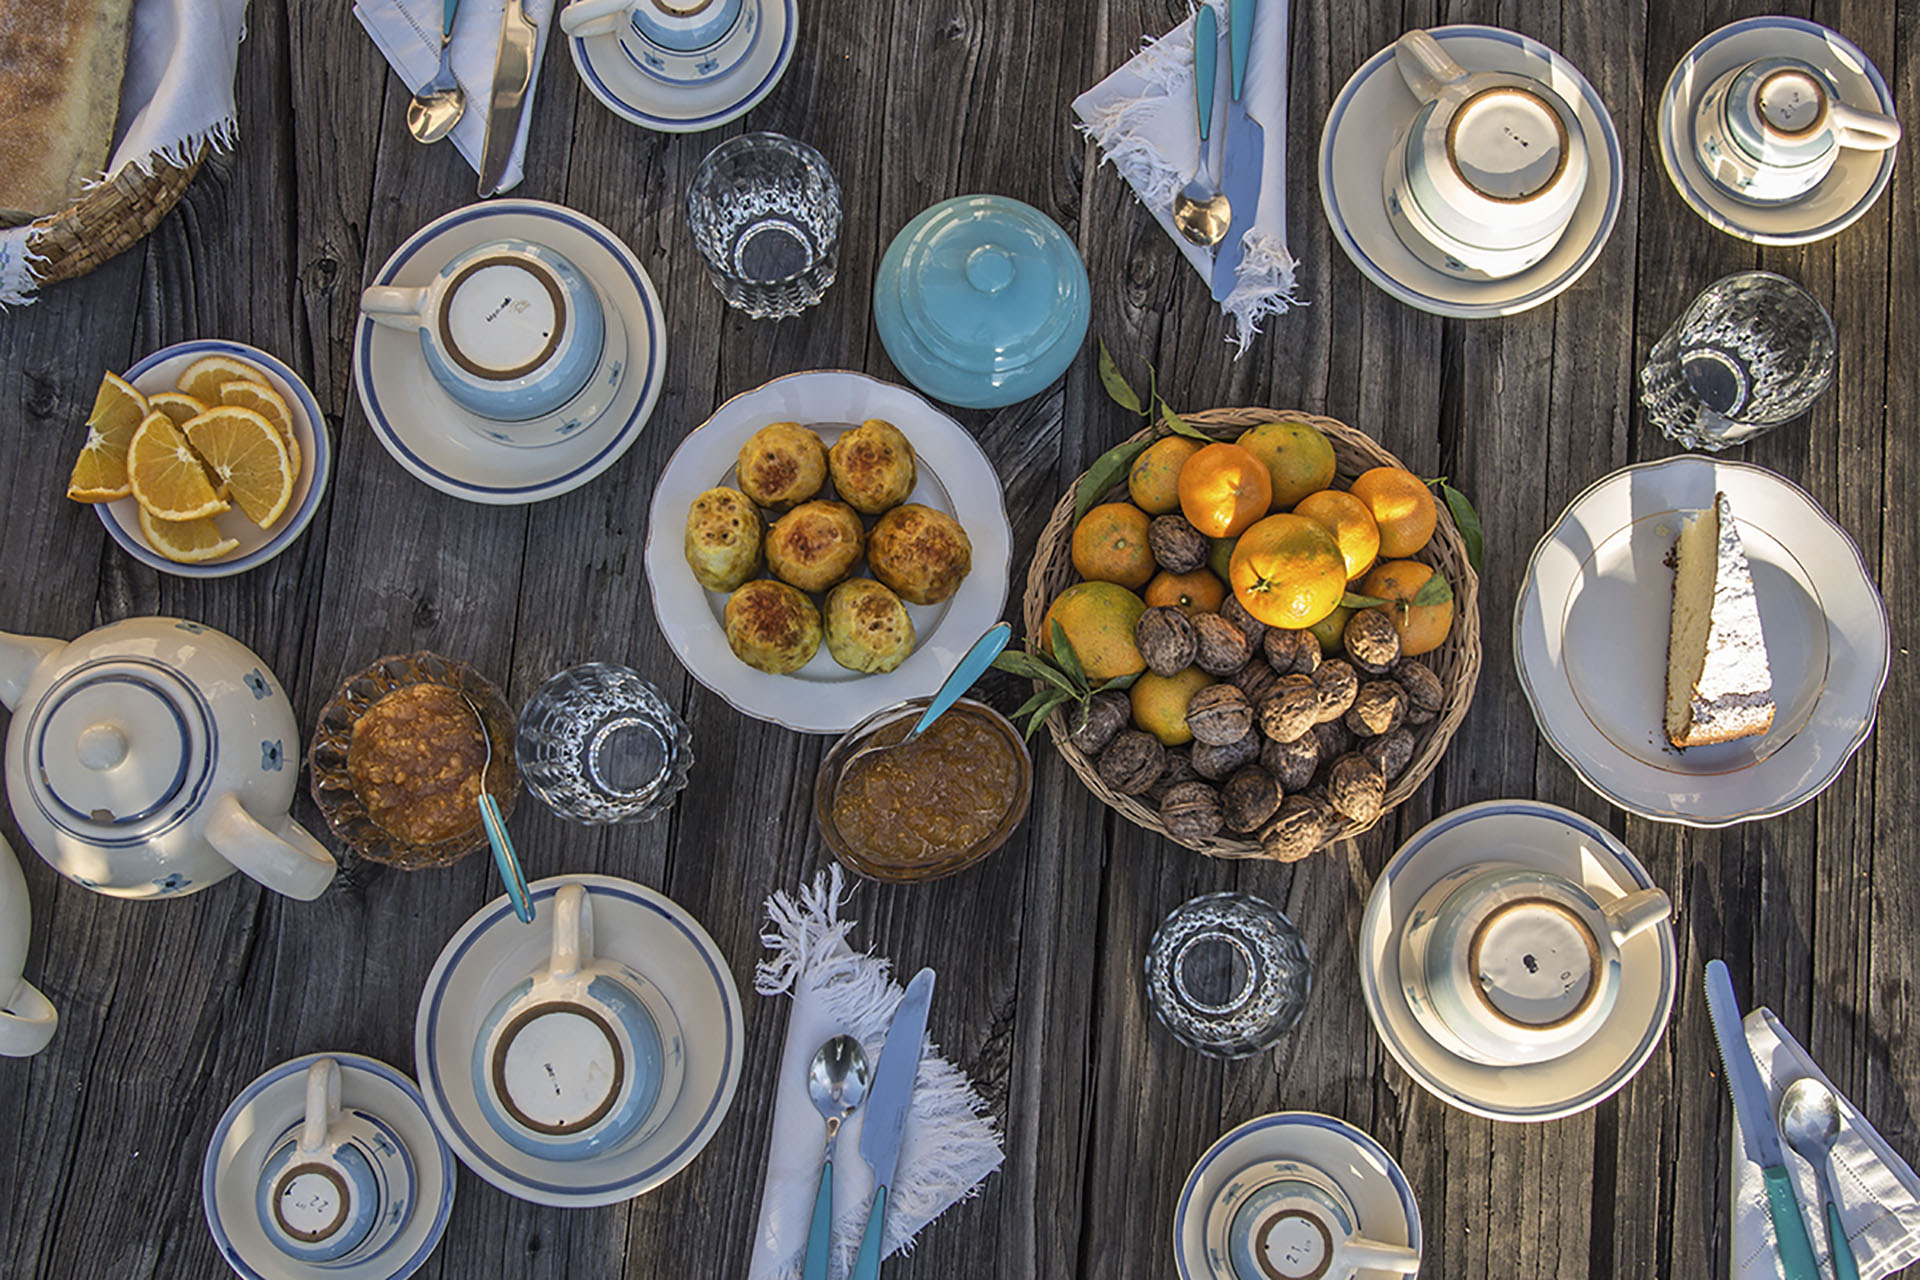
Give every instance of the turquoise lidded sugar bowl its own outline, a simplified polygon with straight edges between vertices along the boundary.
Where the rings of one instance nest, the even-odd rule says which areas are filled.
[[[1012,404],[1041,392],[1063,374],[1081,347],[1090,318],[1090,287],[1085,267],[1073,244],[1057,224],[1031,205],[999,195],[971,195],[940,202],[913,218],[891,242],[880,265],[874,288],[875,319],[881,340],[896,367],[914,385],[936,399],[968,408],[990,408]]]

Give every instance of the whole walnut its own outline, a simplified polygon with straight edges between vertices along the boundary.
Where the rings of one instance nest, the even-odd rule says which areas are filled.
[[[1183,842],[1203,840],[1216,835],[1223,825],[1224,815],[1221,793],[1203,781],[1187,781],[1168,789],[1160,802],[1159,814],[1171,837]]]
[[[1160,803],[1172,788],[1181,784],[1199,780],[1199,776],[1192,766],[1188,749],[1184,747],[1165,750],[1163,771],[1160,777],[1144,794],[1156,804]]]
[[[1241,602],[1235,592],[1228,590],[1219,612],[1221,616],[1241,630],[1249,642],[1250,650],[1257,651],[1262,648],[1268,626],[1250,613]]]
[[[1359,687],[1358,675],[1346,660],[1333,659],[1324,663],[1313,672],[1312,678],[1319,700],[1319,708],[1316,720],[1321,723],[1337,720],[1351,707]]]
[[[1249,701],[1257,707],[1263,699],[1275,689],[1282,678],[1265,661],[1251,661],[1230,679],[1233,684],[1247,694]]]
[[[1251,658],[1251,647],[1244,633],[1217,613],[1203,613],[1192,618],[1198,639],[1195,662],[1205,673],[1220,677],[1232,676],[1241,670]]]
[[[1119,733],[1099,756],[1097,762],[1097,774],[1112,789],[1125,795],[1138,795],[1148,790],[1164,771],[1165,750],[1160,742],[1150,734],[1132,729]]]
[[[1318,697],[1311,677],[1295,674],[1280,677],[1273,691],[1259,705],[1260,731],[1271,740],[1284,742],[1297,740],[1308,733],[1316,722],[1319,705]]]
[[[1263,852],[1275,861],[1292,862],[1306,857],[1326,844],[1345,825],[1339,815],[1323,802],[1303,795],[1293,795],[1283,801],[1273,820],[1261,833]]]
[[[1229,778],[1221,792],[1226,826],[1233,831],[1247,833],[1257,830],[1274,815],[1283,800],[1281,786],[1274,777],[1256,764],[1242,767]]]
[[[1325,785],[1328,800],[1336,810],[1355,823],[1368,825],[1379,816],[1384,799],[1386,780],[1381,770],[1362,754],[1347,754],[1333,761],[1328,768]]]
[[[1403,727],[1367,740],[1361,747],[1361,753],[1379,769],[1388,783],[1397,779],[1410,763],[1415,747],[1414,737],[1408,729]]]
[[[1261,747],[1260,763],[1278,782],[1285,792],[1292,793],[1305,789],[1310,783],[1318,767],[1320,758],[1317,743],[1312,734],[1291,742],[1265,741]]]
[[[1436,719],[1438,713],[1418,706],[1409,705],[1405,723],[1410,726],[1418,727],[1427,724]]]
[[[1240,768],[1257,760],[1260,748],[1260,737],[1255,734],[1249,734],[1233,742],[1219,746],[1197,742],[1191,747],[1191,765],[1202,778],[1218,782],[1225,780]]]
[[[1194,694],[1188,705],[1186,718],[1188,727],[1196,741],[1208,745],[1223,746],[1247,735],[1252,731],[1254,711],[1245,694],[1235,685],[1223,683],[1207,686]]]
[[[1403,657],[1393,668],[1392,677],[1406,692],[1410,707],[1436,713],[1444,708],[1446,691],[1438,675],[1429,667],[1416,659]]]
[[[1210,541],[1178,513],[1158,516],[1150,522],[1148,533],[1149,548],[1155,562],[1170,573],[1183,574],[1199,568],[1206,562],[1210,549]]]
[[[1068,722],[1071,727],[1069,739],[1073,746],[1088,756],[1097,755],[1131,719],[1131,706],[1127,694],[1115,689],[1096,694],[1083,705],[1068,709]]]
[[[1352,664],[1363,673],[1376,676],[1386,674],[1401,657],[1401,643],[1399,633],[1388,616],[1377,609],[1364,609],[1354,613],[1347,622],[1343,637],[1344,648]]]
[[[1269,664],[1280,674],[1310,674],[1319,664],[1320,657],[1318,640],[1309,631],[1270,627],[1264,636],[1263,650]]]
[[[1356,737],[1342,718],[1316,724],[1310,736],[1314,738],[1320,760],[1329,761],[1355,748]]]
[[[1170,678],[1193,664],[1197,648],[1197,636],[1192,619],[1181,609],[1169,605],[1145,609],[1136,624],[1135,645],[1150,669],[1157,675]]]
[[[1402,687],[1392,680],[1373,680],[1361,685],[1353,704],[1344,717],[1345,726],[1357,736],[1368,737],[1389,733],[1406,721],[1407,699]]]

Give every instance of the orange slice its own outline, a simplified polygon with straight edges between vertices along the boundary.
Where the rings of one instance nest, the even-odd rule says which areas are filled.
[[[210,355],[195,361],[183,372],[176,385],[178,390],[194,397],[209,406],[219,403],[219,387],[226,382],[236,380],[248,380],[265,384],[265,375],[252,364],[223,355]]]
[[[270,422],[258,412],[237,406],[217,405],[189,422],[185,430],[191,444],[228,486],[230,497],[248,519],[265,529],[283,514],[294,492],[294,477],[285,443]]]
[[[150,396],[147,400],[150,410],[164,413],[177,428],[183,426],[187,420],[205,411],[209,405],[195,397],[178,391],[163,391]]]
[[[143,506],[139,514],[139,525],[142,535],[152,548],[167,559],[182,563],[197,563],[217,559],[239,548],[239,540],[223,535],[211,517],[178,522],[155,518]]]
[[[144,509],[164,520],[187,521],[227,511],[229,504],[218,496],[200,459],[186,439],[163,413],[149,412],[134,435],[128,449],[127,468],[133,495]]]
[[[105,373],[87,421],[88,437],[72,471],[68,495],[73,500],[90,504],[127,497],[132,491],[128,477],[127,462],[129,444],[149,411],[148,400],[117,374]]]
[[[219,389],[219,403],[250,409],[264,417],[275,427],[287,448],[290,466],[296,477],[300,469],[301,456],[292,415],[287,402],[268,384],[243,380],[224,382]]]

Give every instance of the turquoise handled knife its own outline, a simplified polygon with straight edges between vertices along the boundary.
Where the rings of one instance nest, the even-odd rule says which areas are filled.
[[[875,1187],[870,1215],[849,1280],[877,1280],[886,1210],[923,1045],[928,1010],[935,979],[934,970],[925,967],[913,977],[895,1013],[868,1098],[859,1151],[873,1170]]]

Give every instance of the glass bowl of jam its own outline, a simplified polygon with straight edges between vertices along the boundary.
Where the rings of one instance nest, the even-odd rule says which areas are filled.
[[[837,740],[823,761],[815,783],[815,815],[826,844],[841,864],[861,875],[888,882],[925,881],[956,873],[999,849],[1026,816],[1032,793],[1032,760],[1016,728],[989,705],[963,698],[913,743],[863,754],[864,747],[901,742],[931,700],[921,696],[874,713]]]

